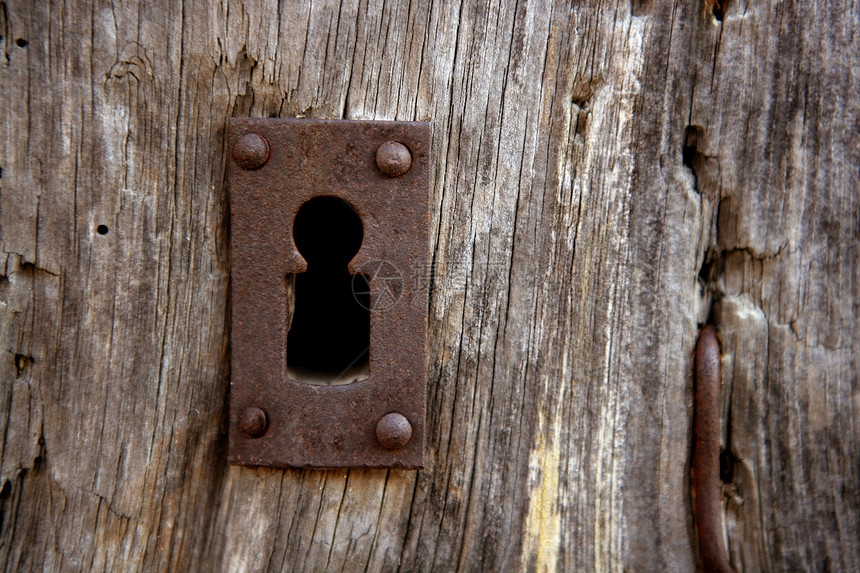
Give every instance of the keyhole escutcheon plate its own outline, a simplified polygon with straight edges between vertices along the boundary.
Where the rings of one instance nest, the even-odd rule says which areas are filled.
[[[430,284],[428,195],[429,191],[430,124],[420,122],[232,118],[227,130],[231,226],[231,366],[228,458],[235,465],[316,468],[420,468],[423,464],[425,434],[427,301]],[[313,385],[294,379],[288,371],[287,352],[292,310],[302,300],[294,300],[290,279],[308,268],[294,241],[293,226],[298,210],[311,199],[324,196],[338,197],[352,207],[362,220],[362,245],[347,267],[351,274],[367,276],[370,292],[369,373],[365,379],[341,385]]]

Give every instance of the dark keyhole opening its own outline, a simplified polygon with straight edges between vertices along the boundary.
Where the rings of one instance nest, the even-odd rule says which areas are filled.
[[[324,196],[309,200],[299,210],[294,221],[293,236],[297,249],[307,263],[306,272],[287,277],[294,288],[294,308],[287,343],[287,364],[290,377],[299,382],[326,385],[346,384],[367,378],[369,374],[370,292],[367,276],[350,274],[347,265],[360,249],[363,238],[363,228],[360,216],[348,203],[336,197]]]

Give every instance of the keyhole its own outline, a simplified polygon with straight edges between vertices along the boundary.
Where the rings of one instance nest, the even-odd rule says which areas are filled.
[[[369,374],[369,341],[370,319],[369,288],[366,275],[350,275],[347,265],[359,250],[363,239],[363,228],[360,216],[349,204],[336,197],[324,196],[309,200],[299,210],[294,221],[293,236],[297,249],[307,263],[307,272],[293,275],[295,288],[294,309],[287,341],[287,364],[290,377],[304,383],[326,385],[346,384],[367,378]]]

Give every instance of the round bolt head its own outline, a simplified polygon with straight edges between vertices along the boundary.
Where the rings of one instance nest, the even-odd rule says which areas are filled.
[[[243,434],[250,438],[258,438],[265,434],[268,426],[267,416],[263,410],[257,407],[252,406],[244,409],[241,414],[239,420],[239,427]]]
[[[238,139],[233,149],[232,154],[234,161],[242,167],[249,170],[257,169],[263,166],[269,160],[270,150],[268,144],[264,138],[257,134],[253,133],[247,133]]]
[[[377,425],[376,431],[377,437],[381,445],[387,449],[401,449],[410,441],[412,434],[412,429],[408,420],[402,415],[398,413],[389,413],[381,418]]]
[[[408,148],[404,145],[395,141],[387,141],[378,148],[376,155],[376,163],[381,172],[391,177],[398,177],[404,174],[410,169],[412,161],[412,157]]]

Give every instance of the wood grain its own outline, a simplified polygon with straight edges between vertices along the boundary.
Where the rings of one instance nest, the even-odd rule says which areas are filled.
[[[0,558],[6,570],[420,571],[692,571],[697,565],[689,486],[692,348],[701,323],[716,323],[723,349],[725,523],[730,562],[738,570],[860,570],[860,452],[858,371],[860,192],[860,5],[834,2],[710,2],[423,2],[362,0],[313,2],[162,0],[122,4],[85,0],[59,2],[0,1],[0,275]],[[225,180],[224,126],[231,115],[432,121],[433,143],[427,456],[423,471],[285,471],[227,466],[225,424],[229,374],[229,203]]]

